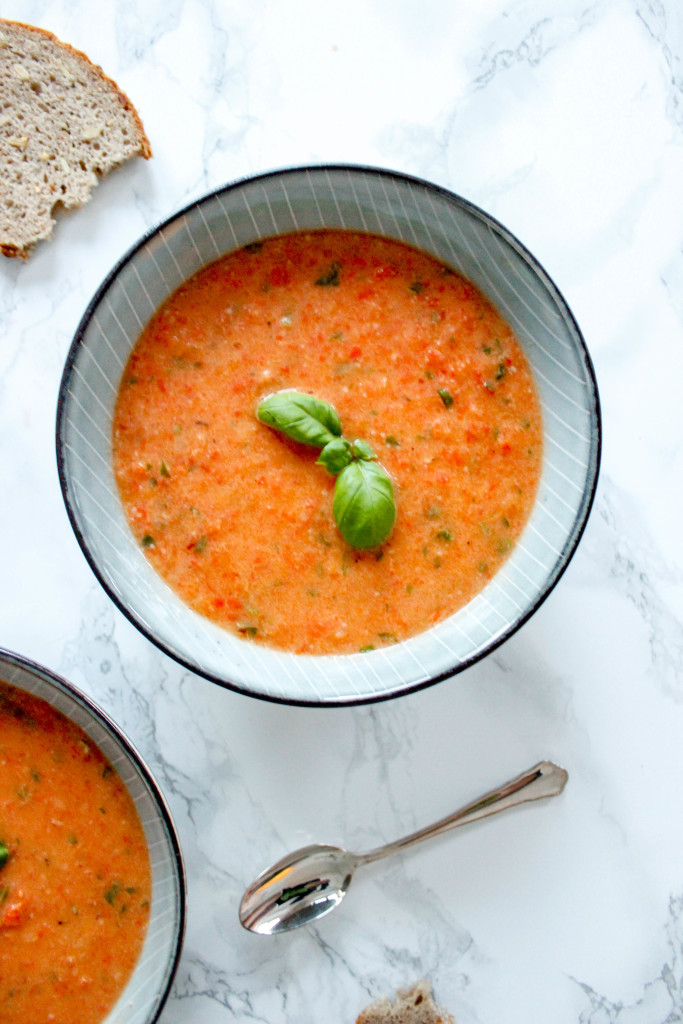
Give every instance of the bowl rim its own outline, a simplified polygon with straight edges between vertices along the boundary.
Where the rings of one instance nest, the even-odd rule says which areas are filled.
[[[182,953],[187,920],[187,880],[183,856],[176,828],[165,797],[143,757],[114,720],[85,693],[62,676],[29,658],[0,646],[0,670],[6,665],[20,668],[70,696],[94,718],[113,738],[122,748],[134,764],[146,783],[157,807],[169,839],[178,886],[178,934],[173,957],[168,966],[164,983],[159,992],[156,1004],[146,1024],[156,1024],[169,996]],[[19,684],[9,682],[10,686]]]
[[[189,671],[218,685],[246,696],[284,705],[323,708],[356,706],[390,700],[416,692],[451,678],[487,657],[524,626],[550,595],[565,572],[582,538],[594,503],[600,472],[602,453],[602,415],[597,379],[592,359],[578,322],[560,290],[540,262],[516,236],[495,217],[474,203],[450,189],[409,173],[366,163],[325,162],[288,165],[238,177],[201,194],[174,211],[143,233],[116,262],[95,291],[80,320],[67,354],[58,393],[55,434],[57,464],[60,487],[68,516],[78,543],[93,573],[105,592],[126,618],[158,649]],[[505,630],[458,664],[421,680],[398,686],[389,691],[365,695],[351,695],[331,700],[284,696],[254,691],[246,686],[202,668],[181,654],[168,648],[165,643],[154,635],[145,622],[113,590],[91,553],[68,494],[68,484],[62,439],[70,380],[76,358],[93,315],[102,298],[122,270],[152,238],[202,204],[246,185],[310,171],[359,172],[397,181],[425,190],[455,203],[488,225],[524,258],[548,289],[571,325],[584,361],[591,398],[594,435],[594,466],[589,464],[590,479],[583,495],[573,528],[548,580],[524,612]]]

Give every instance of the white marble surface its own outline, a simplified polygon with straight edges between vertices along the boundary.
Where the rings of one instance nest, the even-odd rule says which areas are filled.
[[[189,911],[185,948],[162,1024],[243,1022],[348,1024],[370,999],[426,975],[459,1024],[658,1024],[683,1021],[683,553],[681,514],[683,503],[683,9],[677,0],[353,0],[340,5],[307,0],[4,0],[2,15],[47,27],[91,56],[129,93],[142,116],[156,156],[118,170],[25,264],[3,259],[0,268],[0,527],[3,543],[0,595],[0,643],[65,675],[113,714],[150,763],[170,803],[187,859]],[[577,316],[596,365],[605,425],[602,471],[594,510],[579,550],[556,590],[527,626],[487,661],[426,692],[375,706],[331,711],[289,708],[250,700],[188,674],[150,645],[115,609],[93,577],[72,535],[61,498],[54,455],[55,404],[64,358],[85,305],[110,267],[141,233],[200,193],[237,177],[288,164],[328,160],[377,164],[426,177],[481,205],[516,233],[551,274]],[[570,785],[559,800],[528,807],[365,870],[342,908],[315,926],[271,940],[245,933],[237,922],[237,900],[253,873],[290,848],[318,838],[363,849],[430,821],[545,755],[569,769]]]

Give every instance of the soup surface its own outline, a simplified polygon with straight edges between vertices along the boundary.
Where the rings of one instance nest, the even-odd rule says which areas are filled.
[[[148,921],[151,885],[149,859],[142,827],[131,798],[117,773],[86,734],[44,701],[0,681],[0,1020],[5,1024],[96,1024],[103,1019],[125,986],[141,950]]]
[[[457,610],[483,588],[507,557],[524,526],[534,502],[543,458],[540,408],[530,369],[510,327],[472,284],[429,255],[394,240],[348,231],[317,231],[279,236],[237,251],[204,268],[169,298],[145,329],[124,371],[115,413],[113,443],[115,473],[130,526],[153,566],[191,607],[225,627],[264,644],[294,652],[345,653],[380,647],[419,633]],[[379,550],[358,552],[341,540],[331,512],[335,479],[315,463],[318,452],[285,439],[256,420],[255,407],[265,395],[288,387],[311,393],[332,405],[341,417],[345,438],[368,441],[393,480],[397,509],[396,528]]]

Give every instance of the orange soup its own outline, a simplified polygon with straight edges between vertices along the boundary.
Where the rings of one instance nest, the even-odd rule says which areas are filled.
[[[535,498],[542,462],[542,427],[539,403],[530,369],[509,325],[473,285],[430,255],[392,239],[337,230],[286,234],[239,250],[202,269],[171,296],[147,325],[125,368],[115,411],[113,441],[115,475],[131,529],[156,570],[191,607],[226,628],[259,643],[294,652],[345,653],[382,647],[416,634],[453,613],[484,587],[507,557],[526,522]],[[398,515],[392,534],[378,550],[362,551],[349,547],[338,533],[331,509],[335,479],[316,463],[318,452],[284,438],[257,420],[255,407],[267,394],[289,388],[315,395],[337,409],[345,437],[369,442],[393,482]]]
[[[151,882],[148,850],[135,806],[119,776],[85,733],[44,701],[0,681],[0,1020],[5,1024],[96,1024],[103,1019],[127,983],[141,949],[148,922]]]

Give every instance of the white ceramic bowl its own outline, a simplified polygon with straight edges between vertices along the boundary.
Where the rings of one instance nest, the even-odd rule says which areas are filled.
[[[232,183],[189,205],[142,238],[117,264],[96,293],[77,330],[65,367],[59,399],[57,431],[58,464],[65,502],[77,538],[98,579],[118,606],[144,634],[175,659],[211,680],[252,695],[289,703],[336,706],[394,697],[448,677],[486,655],[522,625],[549,594],[569,562],[585,526],[596,488],[601,442],[599,399],[592,365],[579,328],[557,288],[524,246],[493,218],[460,197],[427,182],[385,170],[337,164],[280,170]],[[267,649],[231,635],[190,610],[155,573],[137,545],[125,519],[112,471],[111,430],[113,407],[125,362],[145,323],[175,289],[202,266],[239,247],[280,233],[324,227],[360,230],[400,239],[427,251],[471,280],[511,323],[532,367],[544,415],[544,463],[538,496],[530,521],[509,559],[481,593],[460,611],[422,634],[388,648],[360,654],[320,656],[288,654]]]
[[[42,667],[16,654],[0,649],[0,679],[45,701],[81,728],[99,748],[120,776],[133,800],[143,826],[150,856],[152,892],[149,922],[141,954],[127,985],[102,1024],[152,1024],[157,1020],[166,1001],[181,952],[185,923],[185,876],[180,847],[172,820],[164,799],[149,770],[138,753],[110,718],[73,685]]]

